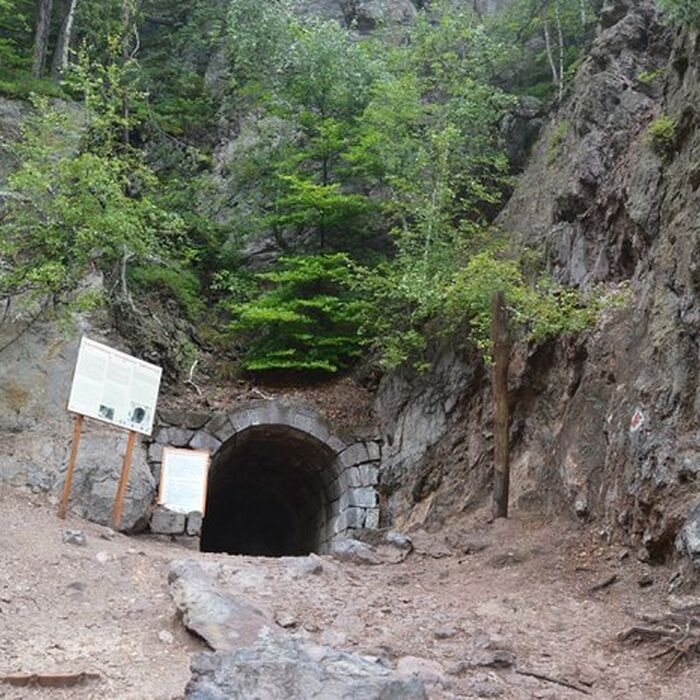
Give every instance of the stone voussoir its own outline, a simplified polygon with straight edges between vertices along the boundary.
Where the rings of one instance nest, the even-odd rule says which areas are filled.
[[[228,416],[224,414],[217,414],[208,421],[205,426],[206,431],[222,443],[229,439],[234,435],[236,431],[234,427],[231,423]]]
[[[156,442],[164,446],[179,447],[186,447],[194,434],[193,430],[177,427],[166,427],[159,430],[156,436]]]
[[[213,454],[218,450],[222,443],[220,440],[204,430],[201,430],[196,432],[190,442],[190,447],[196,449],[207,450]]]

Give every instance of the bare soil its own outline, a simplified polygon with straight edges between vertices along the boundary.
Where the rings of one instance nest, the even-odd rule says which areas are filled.
[[[605,545],[597,533],[569,522],[518,514],[509,520],[487,525],[474,516],[437,535],[415,534],[416,549],[403,563],[371,565],[343,563],[324,556],[322,573],[298,575],[291,560],[199,554],[177,543],[146,536],[102,538],[107,529],[72,517],[63,523],[45,500],[0,487],[0,676],[16,673],[98,673],[100,678],[71,689],[14,688],[0,683],[0,698],[94,698],[158,700],[182,697],[189,675],[189,658],[205,645],[190,635],[178,619],[168,593],[167,572],[170,561],[187,556],[221,564],[221,582],[290,628],[288,633],[341,649],[372,655],[386,663],[419,672],[428,682],[430,697],[579,698],[697,699],[700,687],[700,665],[680,664],[668,673],[660,661],[649,660],[653,648],[620,646],[616,635],[634,623],[631,613],[663,611],[669,569],[646,566],[616,546]],[[504,668],[473,666],[494,651],[509,652],[515,664]],[[85,547],[61,541],[65,529],[81,529],[88,535]]]

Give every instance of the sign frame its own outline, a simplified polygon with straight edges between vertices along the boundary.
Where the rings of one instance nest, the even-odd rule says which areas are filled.
[[[87,417],[123,430],[136,432],[147,437],[152,435],[162,379],[162,368],[87,337],[83,334],[73,374],[67,408],[69,412]],[[105,397],[110,391],[121,402],[122,415],[126,407],[131,420],[114,416],[118,406],[109,404]],[[134,393],[138,384],[144,392],[148,390],[150,395],[146,397]],[[85,396],[92,393],[99,394],[92,406]],[[139,382],[138,370],[143,378],[150,374],[150,388],[145,381]],[[89,377],[90,370],[97,373]],[[94,366],[89,367],[91,359]],[[118,371],[122,377],[115,376]]]
[[[169,467],[168,460],[169,455],[185,454],[191,457],[199,456],[203,461],[203,470],[204,482],[202,488],[202,495],[201,508],[199,511],[204,518],[205,515],[209,481],[209,475],[211,466],[212,456],[210,450],[204,450],[164,446],[163,449],[157,501],[158,505],[165,507],[176,512],[184,512],[170,507],[164,500]],[[188,513],[197,511],[187,511]]]

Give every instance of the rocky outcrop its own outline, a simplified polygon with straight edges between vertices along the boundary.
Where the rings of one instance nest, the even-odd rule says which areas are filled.
[[[541,251],[552,274],[562,282],[588,289],[600,284],[627,288],[625,307],[607,311],[596,328],[576,338],[517,350],[510,379],[512,408],[513,498],[522,505],[536,503],[604,521],[610,534],[618,532],[641,547],[639,556],[659,561],[673,553],[673,541],[697,495],[700,450],[698,381],[700,330],[700,178],[696,164],[700,158],[700,41],[696,31],[674,32],[663,24],[653,1],[607,3],[603,24],[559,112],[543,133],[499,223],[526,244]],[[432,375],[421,380],[397,376],[385,379],[378,398],[385,455],[381,484],[386,506],[402,525],[413,522],[439,523],[450,513],[479,501],[487,487],[491,460],[491,410],[482,367],[463,354],[443,351]],[[664,149],[654,148],[648,136],[650,125],[664,113],[673,119],[676,133]]]
[[[187,628],[203,639],[214,651],[197,655],[192,662],[192,678],[186,689],[185,697],[191,700],[211,700],[254,697],[274,699],[339,698],[362,698],[367,700],[420,699],[427,697],[422,682],[413,678],[406,680],[374,659],[308,643],[293,637],[283,630],[283,625],[274,623],[260,610],[241,598],[223,589],[216,581],[217,564],[205,567],[192,559],[173,562],[169,576],[171,594]],[[318,562],[316,567],[306,575],[319,573]]]
[[[60,333],[54,323],[37,323],[3,350],[0,361],[0,482],[38,492],[52,492],[57,495],[62,488],[70,446],[72,418],[66,409],[81,333],[100,338],[108,323],[104,318],[101,329],[96,318],[90,323],[80,318],[77,325]],[[126,442],[126,433],[86,420],[78,455],[69,507],[72,512],[102,524],[109,524]],[[149,508],[154,498],[155,484],[146,460],[146,448],[137,444],[123,510],[122,529],[129,530],[145,527]],[[4,325],[0,331],[0,347],[15,338],[25,325],[25,319],[17,318],[15,322]],[[111,334],[108,340],[113,344],[121,344]]]

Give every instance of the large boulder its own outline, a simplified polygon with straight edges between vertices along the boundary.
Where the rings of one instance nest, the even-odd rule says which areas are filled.
[[[202,639],[214,650],[228,652],[250,647],[274,641],[279,635],[274,623],[265,616],[263,612],[241,598],[221,589],[216,583],[212,572],[193,559],[175,561],[171,566],[169,574],[169,582],[171,595],[186,627]]]
[[[250,698],[263,698],[267,700],[351,700],[423,700],[427,696],[422,682],[416,678],[402,679],[393,671],[370,659],[324,647],[307,645],[292,639],[226,653],[205,653],[195,656],[191,667],[192,678],[186,689],[185,697],[189,700],[228,700]]]

